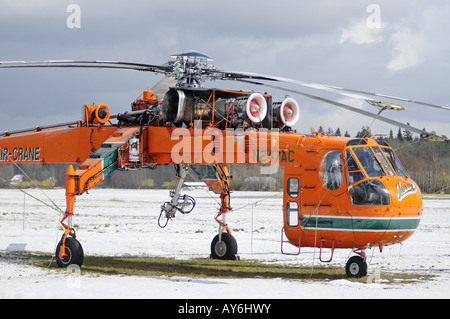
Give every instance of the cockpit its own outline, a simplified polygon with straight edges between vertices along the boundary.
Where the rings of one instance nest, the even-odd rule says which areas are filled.
[[[388,144],[380,140],[375,140],[378,144],[370,143],[370,146],[365,139],[352,139],[346,144],[345,151],[345,158],[342,156],[340,151],[330,151],[326,153],[322,161],[320,169],[320,177],[323,184],[328,190],[337,190],[344,184],[344,174],[347,173],[348,185],[348,190],[350,193],[353,205],[390,205],[389,193],[387,189],[380,180],[384,176],[398,176],[406,178],[409,176],[392,149]]]

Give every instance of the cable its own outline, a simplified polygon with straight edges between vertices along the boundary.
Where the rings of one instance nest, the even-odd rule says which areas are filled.
[[[221,205],[217,200],[217,199],[210,194],[209,190],[205,189],[205,192],[219,205],[219,209]],[[192,178],[198,182],[202,181],[196,176],[191,173],[191,170],[189,170],[188,175],[192,177]]]
[[[12,159],[11,160],[16,167],[23,173],[38,190],[55,206],[53,207],[34,197],[17,187],[16,188],[33,198],[39,201],[49,207],[56,210],[61,213],[65,213],[64,212],[39,186],[32,180],[16,162]]]
[[[263,199],[250,203],[247,204],[243,206],[233,209],[233,211],[237,211],[241,209],[245,208],[252,205],[255,205],[266,200],[284,194],[281,192],[277,192],[277,193],[271,196],[265,197]]]

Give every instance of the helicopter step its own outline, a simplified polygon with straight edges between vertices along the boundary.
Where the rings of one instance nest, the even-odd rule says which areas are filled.
[[[285,237],[285,227],[283,227],[281,231],[281,242],[280,240],[281,246],[281,253],[285,255],[289,255],[298,256],[301,252],[301,239],[302,233],[301,229],[299,229],[298,242],[294,243],[290,240],[286,240]],[[297,250],[295,251],[290,251],[286,249],[284,244],[286,244],[286,243],[290,244],[297,248]]]

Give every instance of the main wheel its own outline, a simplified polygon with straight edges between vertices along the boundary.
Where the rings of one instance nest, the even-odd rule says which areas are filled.
[[[211,244],[211,258],[215,259],[230,260],[236,260],[236,256],[238,248],[237,243],[234,237],[228,233],[223,232],[221,236],[221,241],[219,241],[219,234],[215,236]]]
[[[346,273],[348,277],[353,278],[359,278],[367,275],[367,264],[363,258],[359,256],[352,256],[348,261],[346,265]]]
[[[61,258],[60,255],[61,245],[64,243],[62,239],[58,244],[56,250],[56,261],[59,267],[64,268],[70,265],[75,264],[81,267],[83,263],[84,258],[84,254],[83,249],[79,241],[72,237],[67,237],[65,243],[65,250],[66,256]]]

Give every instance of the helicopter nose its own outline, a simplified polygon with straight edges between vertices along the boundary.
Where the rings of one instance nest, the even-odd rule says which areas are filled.
[[[399,178],[399,180],[396,180],[392,191],[394,199],[399,206],[413,206],[422,205],[422,198],[420,190],[416,183],[410,179],[404,180],[403,178]]]

